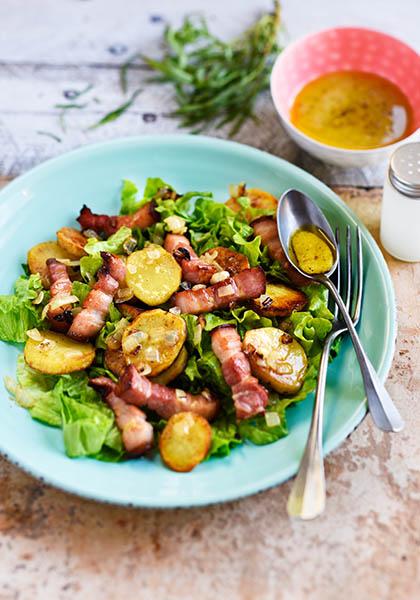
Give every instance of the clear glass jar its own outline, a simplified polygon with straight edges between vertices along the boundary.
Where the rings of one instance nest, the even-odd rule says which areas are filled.
[[[396,258],[405,261],[414,262],[420,261],[420,142],[401,145],[391,156],[387,176],[384,184],[380,232],[381,243],[388,252]]]

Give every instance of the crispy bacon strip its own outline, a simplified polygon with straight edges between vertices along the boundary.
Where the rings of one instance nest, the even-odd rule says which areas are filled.
[[[153,383],[146,377],[139,374],[134,365],[128,365],[119,381],[118,390],[118,395],[127,402],[140,406],[145,406],[154,411],[163,418],[167,419],[177,413],[184,411],[190,411],[200,415],[210,421],[215,417],[219,407],[219,402],[210,392],[206,391],[196,395],[191,394],[182,390],[171,388],[161,384]]]
[[[200,259],[194,251],[188,239],[184,235],[167,234],[164,241],[164,248],[173,255],[182,268],[182,274],[183,280],[196,284],[208,283],[213,275],[217,270],[216,266],[208,263]]]
[[[222,326],[212,331],[211,341],[213,351],[221,363],[223,375],[226,382],[231,388],[233,400],[236,412],[236,416],[238,420],[243,420],[264,412],[266,406],[268,401],[268,395],[267,391],[251,373],[251,369],[248,359],[242,350],[242,343],[239,335],[234,326]]]
[[[308,279],[299,274],[287,259],[280,242],[277,229],[277,225],[274,219],[270,217],[265,216],[258,219],[252,223],[255,235],[259,235],[264,246],[268,246],[268,252],[271,258],[279,263],[286,273],[291,282],[298,286],[307,285],[308,283]]]
[[[161,216],[156,212],[154,202],[148,202],[137,211],[131,215],[114,216],[94,214],[88,207],[84,205],[77,220],[80,224],[83,230],[90,229],[108,237],[114,233],[123,226],[134,228],[136,227],[142,229],[150,226],[159,220]]]
[[[51,301],[56,298],[70,296],[72,293],[72,283],[68,274],[67,267],[63,264],[59,262],[54,258],[49,258],[46,262],[50,284]],[[73,317],[71,310],[72,306],[71,304],[54,307],[50,300],[47,317],[53,329],[60,332],[66,332],[72,323]]]
[[[83,302],[82,311],[76,315],[67,334],[72,338],[79,341],[85,341],[95,336],[103,326],[114,296],[125,276],[125,264],[120,258],[107,252],[101,252],[101,256],[103,260],[103,265],[98,272],[98,280]]]
[[[116,394],[117,385],[106,377],[98,377],[90,380],[90,384],[101,392],[105,400],[114,412],[117,425],[122,435],[122,440],[127,453],[131,456],[138,456],[152,448],[154,440],[153,429],[152,425],[146,421],[146,416],[138,407],[128,404]]]
[[[174,304],[184,313],[196,314],[208,312],[218,309],[228,307],[238,302],[258,297],[265,292],[266,281],[264,271],[259,267],[245,269],[239,273],[218,283],[203,289],[193,290],[188,290],[176,293],[174,297]]]

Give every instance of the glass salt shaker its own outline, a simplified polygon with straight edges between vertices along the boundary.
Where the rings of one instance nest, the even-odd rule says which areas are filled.
[[[420,142],[402,145],[394,151],[390,159],[388,173],[384,184],[380,233],[381,243],[388,252],[396,258],[404,261],[413,262],[420,261]]]

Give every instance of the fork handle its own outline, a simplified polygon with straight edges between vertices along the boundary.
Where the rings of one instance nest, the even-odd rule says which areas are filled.
[[[404,423],[396,407],[366,354],[363,348],[351,318],[335,286],[327,277],[323,277],[322,283],[328,288],[339,308],[349,332],[359,363],[366,393],[369,409],[373,420],[377,427],[384,431],[400,432],[404,427]]]
[[[337,336],[330,335],[326,340],[321,357],[311,423],[306,445],[295,480],[293,482],[287,505],[288,516],[305,520],[316,518],[324,511],[326,500],[326,491],[322,445],[323,425],[323,413],[328,363],[331,344]]]

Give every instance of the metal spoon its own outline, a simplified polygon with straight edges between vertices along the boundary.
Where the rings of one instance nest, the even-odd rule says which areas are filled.
[[[306,195],[300,191],[291,189],[285,192],[280,199],[277,211],[277,223],[280,241],[287,258],[297,271],[310,280],[324,285],[329,291],[337,304],[348,329],[359,363],[371,416],[377,427],[385,431],[400,432],[404,427],[404,422],[387,391],[375,371],[361,344],[360,340],[347,309],[330,277],[337,267],[338,259],[338,251],[333,233],[326,218],[314,202]],[[307,274],[300,269],[295,258],[289,251],[292,236],[298,230],[310,226],[318,227],[328,239],[333,256],[333,265],[328,272],[321,274]]]

